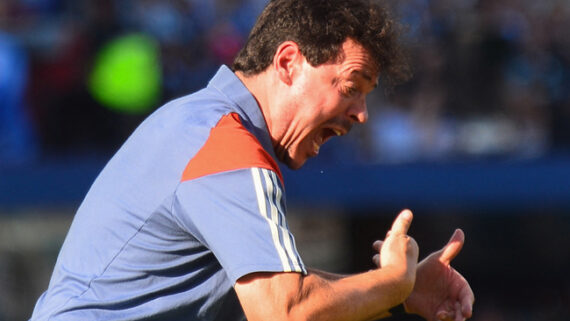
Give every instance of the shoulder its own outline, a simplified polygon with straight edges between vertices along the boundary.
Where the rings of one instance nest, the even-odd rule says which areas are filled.
[[[257,138],[244,127],[238,113],[230,113],[221,117],[217,123],[211,130],[207,139],[202,147],[188,163],[183,173],[182,181],[186,181],[209,175],[228,171],[255,167],[268,169],[277,173],[282,181],[282,175],[276,162],[272,157],[263,147]]]

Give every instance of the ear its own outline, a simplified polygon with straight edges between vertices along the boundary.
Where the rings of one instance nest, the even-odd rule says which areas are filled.
[[[285,41],[279,45],[274,56],[273,66],[280,80],[286,84],[291,85],[294,77],[301,63],[304,58],[301,53],[299,47],[295,42],[291,41]]]

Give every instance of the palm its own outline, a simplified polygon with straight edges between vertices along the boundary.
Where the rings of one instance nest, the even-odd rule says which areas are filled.
[[[455,270],[450,265],[451,260],[459,253],[463,244],[464,237],[462,231],[457,230],[452,237],[449,243],[441,250],[430,255],[418,265],[416,277],[416,282],[412,293],[405,303],[409,312],[415,313],[430,321],[435,320],[453,321],[464,320],[471,316],[471,309],[474,298],[473,293],[467,281]]]

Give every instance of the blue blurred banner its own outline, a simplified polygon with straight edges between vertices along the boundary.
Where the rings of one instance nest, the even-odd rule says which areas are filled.
[[[403,165],[368,165],[335,167],[312,166],[296,172],[287,171],[285,177],[288,198],[291,203],[307,206],[340,206],[349,210],[358,210],[372,208],[382,208],[397,209],[405,208],[439,210],[455,209],[467,211],[503,210],[518,211],[554,208],[561,209],[570,209],[570,156],[559,156],[525,161],[471,161],[459,163],[419,163]]]
[[[570,156],[559,156],[525,161],[473,161],[458,163],[418,163],[403,165],[359,165],[341,166],[323,165],[317,162],[309,163],[306,167],[298,171],[285,170],[284,173],[289,206],[328,207],[339,207],[350,211],[373,208],[399,209],[405,208],[437,210],[490,211],[499,210],[522,211],[540,209],[570,209]],[[48,162],[38,166],[0,169],[0,208],[44,206],[78,206],[91,184],[105,164],[104,160],[86,159]]]

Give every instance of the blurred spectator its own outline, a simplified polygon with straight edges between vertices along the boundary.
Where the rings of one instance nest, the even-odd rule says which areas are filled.
[[[28,59],[26,54],[17,44],[15,39],[7,35],[0,32],[0,165],[7,164],[17,164],[27,162],[33,159],[37,153],[37,148],[34,129],[29,117],[24,98],[28,75]]]

